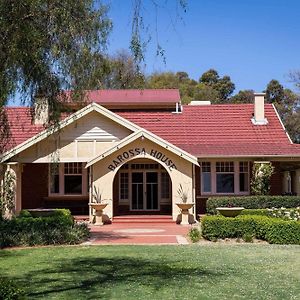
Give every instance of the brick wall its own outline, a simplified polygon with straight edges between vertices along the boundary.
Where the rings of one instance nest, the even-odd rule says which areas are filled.
[[[270,194],[273,195],[281,195],[283,191],[282,183],[283,179],[283,174],[284,173],[280,172],[280,163],[278,162],[272,162],[272,165],[275,167],[274,172],[274,173],[271,178],[271,183],[270,181],[271,187]]]
[[[48,164],[37,164],[33,163],[31,164],[26,164],[23,166],[22,179],[22,209],[38,208],[43,206],[43,198],[48,196]]]

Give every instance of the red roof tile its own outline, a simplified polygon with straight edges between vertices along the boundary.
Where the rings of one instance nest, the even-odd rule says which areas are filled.
[[[174,104],[180,101],[180,95],[178,89],[144,89],[146,90],[138,89],[130,89],[126,90],[96,90],[86,91],[85,97],[87,103],[95,102],[102,105],[114,104],[118,105],[143,104],[151,105]],[[65,93],[70,94],[70,91]]]
[[[183,112],[178,114],[167,112],[117,112],[123,117],[152,132],[157,135],[196,156],[215,155],[237,155],[241,154],[246,155],[300,155],[300,145],[295,145],[291,144],[271,104],[265,104],[265,114],[268,121],[267,125],[260,126],[252,124],[251,119],[254,108],[254,104],[229,104],[227,105],[183,106]]]
[[[11,138],[10,137],[9,144],[5,146],[8,149],[12,148],[20,144],[43,130],[45,128],[41,125],[36,125],[32,124],[31,108],[25,107],[6,107],[5,109],[7,116]]]
[[[253,125],[251,121],[252,113],[254,108],[252,104],[232,104],[227,105],[183,106],[183,113],[144,111],[123,111],[118,112],[119,115],[148,130],[194,155],[199,157],[222,156],[300,156],[300,145],[291,144],[278,118],[272,105],[268,104],[265,105],[265,113],[269,123],[262,126]],[[32,125],[30,108],[22,107],[8,107],[6,110],[9,122],[12,137],[10,147],[16,146],[44,129],[42,125]]]

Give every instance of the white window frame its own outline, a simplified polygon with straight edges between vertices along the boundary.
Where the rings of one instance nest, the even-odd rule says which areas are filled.
[[[59,163],[59,193],[51,193],[51,166],[49,163],[48,173],[49,171],[48,182],[48,196],[51,197],[77,197],[88,196],[88,193],[87,170],[85,167],[84,163],[82,163],[82,175],[81,173],[82,179],[82,193],[80,194],[65,194],[64,190],[65,172],[64,174],[65,163]],[[78,175],[80,174],[76,174],[74,175]]]
[[[216,163],[219,162],[231,162],[227,160],[219,160],[217,161],[202,161],[205,162],[210,162],[211,166],[211,192],[204,192],[203,189],[203,183],[202,168],[200,169],[201,175],[200,173],[201,183],[200,181],[201,189],[201,195],[206,196],[214,195],[218,196],[222,196],[243,195],[249,195],[250,193],[250,163],[248,160],[248,176],[249,180],[248,185],[248,191],[246,192],[240,192],[239,187],[240,183],[239,176],[240,174],[239,169],[239,165],[240,161],[230,161],[234,163],[234,192],[232,193],[217,193],[217,185],[216,187],[217,182],[216,175],[217,177],[216,167]],[[241,160],[242,162],[246,162],[245,160]],[[229,172],[224,172],[227,173]]]

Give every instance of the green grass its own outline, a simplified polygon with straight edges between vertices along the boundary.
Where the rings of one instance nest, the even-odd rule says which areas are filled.
[[[228,245],[212,244],[214,245],[166,246],[94,246],[56,247],[0,251],[0,274],[16,279],[29,295],[29,299],[178,299],[300,299],[300,246],[258,245]]]

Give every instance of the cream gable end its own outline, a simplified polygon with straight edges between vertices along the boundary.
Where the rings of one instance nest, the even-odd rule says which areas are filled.
[[[105,151],[131,134],[139,129],[139,127],[97,104],[93,103],[91,105],[77,112],[61,122],[57,127],[48,129],[37,135],[14,149],[3,155],[4,159],[7,157],[20,162],[27,163],[31,162],[36,163],[45,163],[57,161],[62,162],[85,162],[90,160],[104,151]]]

